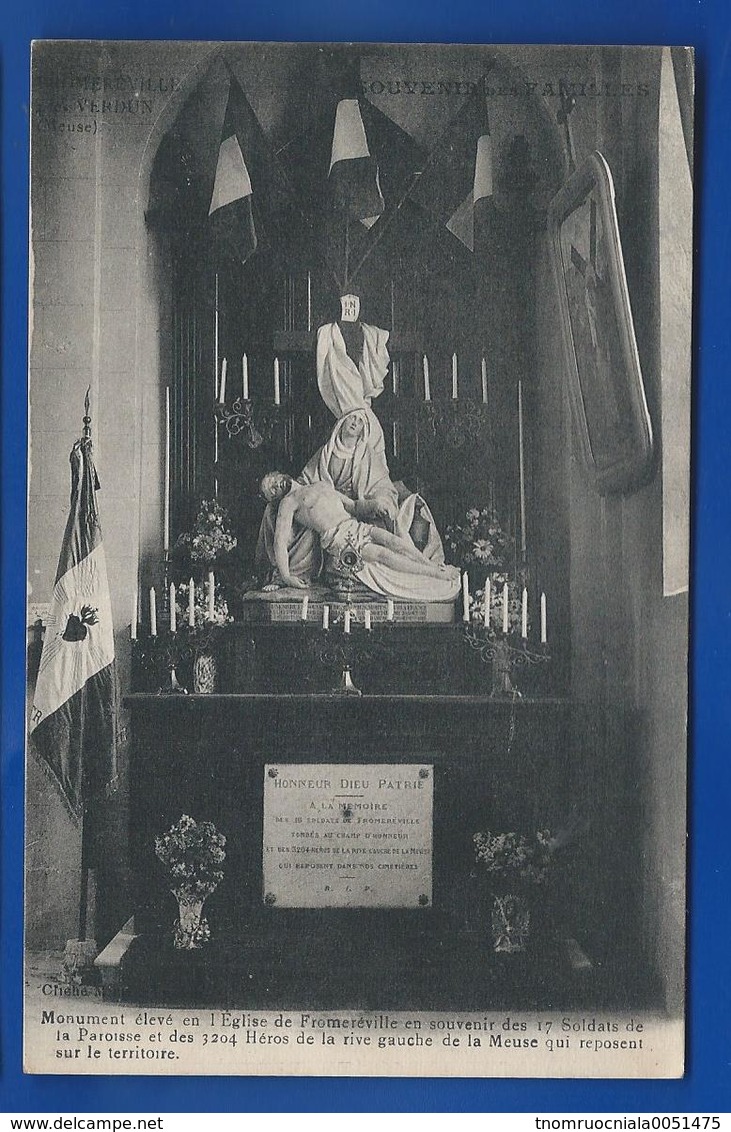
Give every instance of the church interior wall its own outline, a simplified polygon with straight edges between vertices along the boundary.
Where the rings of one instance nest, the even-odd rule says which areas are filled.
[[[121,691],[129,690],[129,616],[141,560],[143,585],[160,548],[166,310],[160,249],[143,225],[151,160],[184,95],[156,96],[154,113],[127,123],[127,128],[79,136],[72,146],[34,123],[37,166],[32,177],[34,288],[34,322],[30,347],[31,425],[29,572],[33,603],[49,601],[68,501],[68,452],[80,429],[84,393],[91,384],[95,453],[102,487],[101,510],[114,613]],[[685,669],[682,661],[687,600],[662,597],[660,475],[627,499],[602,499],[587,486],[573,458],[549,263],[544,246],[538,256],[536,360],[541,427],[535,438],[536,515],[565,560],[542,565],[559,580],[568,562],[570,586],[556,613],[571,633],[572,693],[581,708],[577,739],[587,753],[587,778],[578,786],[594,824],[592,851],[607,873],[623,852],[622,837],[637,824],[642,828],[642,860],[637,893],[610,892],[616,914],[636,915],[639,938],[673,1002],[682,989],[668,982],[683,940],[683,830],[676,828],[684,780]],[[578,158],[601,145],[616,174],[619,212],[641,359],[653,411],[659,398],[656,235],[653,207],[656,177],[656,141],[641,108],[580,98],[572,119]],[[29,770],[28,944],[41,947],[60,946],[76,932],[75,844],[63,810],[33,764]],[[279,44],[252,54],[239,74],[265,127],[280,132],[297,96],[302,66]],[[124,918],[128,900],[125,839],[126,795],[124,785],[109,807],[110,851],[101,937],[111,935]],[[506,48],[503,56],[540,82],[560,78],[555,54],[549,60],[534,49]],[[204,72],[212,49],[204,44],[181,44],[168,54],[170,70],[179,77]],[[434,110],[430,103],[401,100],[401,112],[414,136],[427,135]],[[612,817],[612,805],[630,782],[638,810]],[[364,66],[384,79],[384,49],[373,49]],[[624,183],[625,156],[639,165],[645,184]],[[98,70],[98,47],[88,44],[78,66]],[[410,57],[406,47],[401,55],[389,51],[390,67],[401,74]],[[601,75],[608,62],[598,51],[583,60]],[[623,75],[635,79],[632,52],[623,54]],[[126,731],[124,717],[120,726],[122,780]],[[134,65],[134,45],[125,45],[125,67]],[[632,208],[638,192],[646,193],[648,208]],[[566,61],[573,72],[583,66],[573,53]],[[445,55],[444,75],[451,78],[449,55]],[[596,908],[599,921],[606,922],[607,909]]]

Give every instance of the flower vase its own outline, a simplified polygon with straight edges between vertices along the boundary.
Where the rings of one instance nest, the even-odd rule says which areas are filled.
[[[530,905],[526,895],[517,893],[495,893],[493,897],[491,916],[491,938],[493,951],[497,953],[512,954],[524,952],[528,944],[530,932]]]
[[[197,653],[194,661],[193,676],[194,693],[199,694],[210,694],[215,691],[217,678],[217,661],[215,656],[208,652]]]
[[[191,950],[200,948],[210,940],[210,930],[207,920],[203,915],[204,900],[181,896],[174,893],[178,902],[178,919],[176,923],[173,939],[174,947],[181,950]]]

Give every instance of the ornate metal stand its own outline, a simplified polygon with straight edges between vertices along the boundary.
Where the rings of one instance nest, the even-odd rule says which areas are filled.
[[[239,397],[230,405],[220,403],[216,405],[215,412],[216,420],[225,427],[229,440],[240,436],[249,448],[255,449],[261,446],[264,441],[269,439],[277,418],[276,411],[260,411],[258,415],[258,425],[254,420],[253,401]]]
[[[515,698],[523,695],[514,683],[512,674],[514,669],[537,666],[548,662],[551,658],[544,646],[538,646],[540,651],[528,647],[528,642],[522,637],[503,635],[495,636],[479,625],[471,624],[465,628],[465,639],[471,648],[477,652],[482,662],[492,664],[492,686],[491,695],[496,698],[503,697]]]

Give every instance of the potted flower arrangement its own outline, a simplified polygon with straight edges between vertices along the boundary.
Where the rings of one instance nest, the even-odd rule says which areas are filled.
[[[472,507],[467,510],[464,519],[446,526],[444,540],[453,564],[475,576],[476,580],[483,581],[485,574],[506,570],[513,554],[513,541],[503,529],[494,511],[488,507]]]
[[[217,500],[202,500],[191,530],[180,535],[175,545],[174,554],[177,560],[187,561],[194,570],[202,571],[209,568],[236,548],[237,540],[231,530],[229,517],[225,508]]]
[[[516,832],[494,833],[490,831],[478,832],[472,836],[477,874],[488,878],[492,901],[491,914],[491,938],[493,951],[510,954],[525,951],[529,938],[531,911],[529,895],[535,887],[546,884],[551,874],[557,841],[548,830],[542,829],[531,835],[524,835]]]
[[[203,915],[203,906],[207,897],[213,893],[223,877],[222,866],[226,856],[225,849],[226,839],[211,822],[198,822],[185,813],[164,835],[155,839],[156,856],[167,871],[171,891],[178,901],[179,913],[172,942],[176,948],[188,950],[200,948],[210,939],[210,930],[207,919]]]

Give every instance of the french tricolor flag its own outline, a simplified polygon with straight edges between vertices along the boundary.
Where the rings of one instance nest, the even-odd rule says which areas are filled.
[[[335,206],[352,220],[360,221],[364,226],[370,228],[384,211],[384,200],[381,190],[378,163],[371,154],[358,98],[346,98],[339,101],[336,111],[329,171],[329,178]]]

